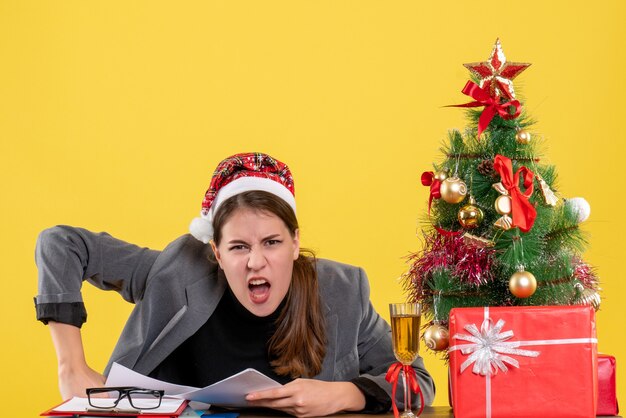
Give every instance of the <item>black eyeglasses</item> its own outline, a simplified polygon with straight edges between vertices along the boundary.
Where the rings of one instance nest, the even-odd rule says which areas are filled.
[[[164,390],[157,390],[145,389],[137,387],[103,387],[99,388],[87,388],[86,392],[88,399],[89,405],[95,408],[102,409],[107,409],[118,408],[125,408],[124,402],[120,405],[121,400],[126,399],[132,408],[139,410],[157,409],[160,405],[164,394]]]

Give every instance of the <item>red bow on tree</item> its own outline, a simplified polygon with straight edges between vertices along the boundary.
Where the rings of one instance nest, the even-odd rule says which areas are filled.
[[[436,179],[434,174],[432,171],[428,171],[421,174],[421,183],[425,186],[430,186],[430,191],[428,211],[429,215],[430,215],[432,200],[441,198],[440,186],[442,182],[440,180]]]
[[[432,200],[441,198],[441,194],[440,189],[442,181],[437,179],[432,171],[428,171],[423,173],[422,172],[421,181],[424,186],[430,186],[430,193],[429,197],[428,214],[430,218]],[[440,233],[447,236],[453,236],[458,235],[463,232],[463,230],[455,231],[447,231],[440,227],[434,224],[434,228]]]
[[[484,90],[472,81],[468,81],[462,91],[462,93],[476,100],[469,103],[457,105],[451,105],[448,107],[474,107],[485,106],[485,107],[479,118],[477,136],[480,137],[481,133],[487,128],[493,117],[497,114],[504,119],[510,120],[518,117],[521,112],[521,103],[517,100],[512,100],[501,104],[498,96],[492,97],[487,90]],[[515,107],[515,113],[511,114],[509,110],[511,107]]]
[[[424,401],[422,392],[418,382],[416,373],[411,365],[404,365],[400,362],[396,362],[391,365],[388,370],[385,379],[392,384],[392,405],[395,418],[399,418],[399,412],[396,403],[396,394],[400,371],[402,371],[405,377],[405,383],[411,391],[419,395],[420,399],[420,409],[416,416],[420,416],[424,407]],[[407,401],[408,395],[404,400]]]
[[[512,211],[513,226],[517,226],[522,232],[528,232],[532,227],[536,218],[536,210],[533,205],[528,201],[533,192],[533,187],[534,173],[524,166],[520,167],[513,175],[512,163],[510,159],[501,155],[496,155],[494,162],[494,169],[501,175],[501,183],[507,190],[511,198],[512,204],[511,213]],[[520,175],[523,176],[523,184],[526,192],[521,191],[519,185]]]

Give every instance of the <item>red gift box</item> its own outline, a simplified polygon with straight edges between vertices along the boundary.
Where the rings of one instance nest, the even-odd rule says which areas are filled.
[[[615,357],[603,354],[598,354],[598,400],[597,415],[613,416],[618,414],[619,412],[618,404],[616,394],[616,366]]]
[[[596,416],[597,394],[597,345],[594,310],[588,306],[537,306],[527,307],[456,308],[451,310],[449,328],[451,339],[449,350],[454,418],[527,418],[531,417],[552,418],[590,418]]]

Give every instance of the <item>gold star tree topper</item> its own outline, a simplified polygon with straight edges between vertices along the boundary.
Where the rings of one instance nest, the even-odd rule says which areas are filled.
[[[532,64],[528,63],[507,62],[499,39],[497,39],[490,56],[487,61],[481,62],[462,64],[467,68],[476,76],[480,79],[480,87],[488,91],[492,97],[504,97],[508,99],[515,99],[514,90],[512,80]]]

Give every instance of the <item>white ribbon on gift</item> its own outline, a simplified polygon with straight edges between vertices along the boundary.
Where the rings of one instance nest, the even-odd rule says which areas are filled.
[[[516,341],[506,342],[515,334],[511,330],[504,332],[500,332],[506,322],[500,318],[494,327],[492,319],[487,318],[483,321],[480,331],[475,324],[469,324],[464,327],[471,335],[461,334],[455,334],[452,338],[471,342],[471,344],[466,344],[460,348],[461,352],[466,355],[471,354],[467,360],[462,364],[460,370],[462,372],[472,364],[474,365],[472,371],[477,374],[484,376],[488,374],[496,374],[500,370],[504,372],[508,370],[506,363],[514,367],[519,368],[519,363],[516,359],[504,354],[508,354],[520,356],[536,357],[541,353],[537,351],[518,349],[520,342]]]
[[[515,335],[512,330],[501,332],[506,321],[500,319],[493,326],[493,321],[489,316],[489,307],[484,307],[484,318],[480,331],[475,324],[469,324],[464,327],[471,335],[456,333],[452,339],[468,341],[471,343],[456,345],[449,348],[449,352],[459,350],[463,355],[471,354],[461,365],[460,369],[461,373],[473,363],[472,372],[485,377],[486,391],[486,418],[491,418],[491,375],[495,375],[500,370],[507,373],[508,369],[507,364],[519,369],[519,362],[506,354],[529,357],[536,357],[540,355],[540,351],[522,350],[517,347],[526,346],[592,343],[597,343],[597,338],[581,338],[542,340],[507,341]]]

